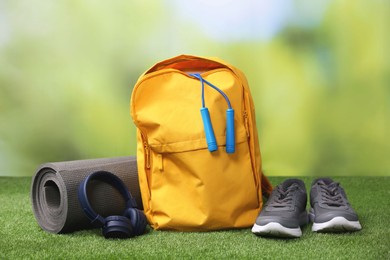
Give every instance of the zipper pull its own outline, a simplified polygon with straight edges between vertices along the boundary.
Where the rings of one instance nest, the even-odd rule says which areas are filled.
[[[164,170],[163,162],[163,158],[162,154],[157,154],[158,164],[158,165],[160,172],[163,172]]]
[[[248,118],[248,114],[246,110],[244,112],[243,110],[243,115],[244,119],[245,127],[248,139],[250,137],[249,124]]]
[[[147,142],[145,140],[144,145],[145,157],[146,167],[148,169],[152,168],[151,167],[150,162],[150,148]]]

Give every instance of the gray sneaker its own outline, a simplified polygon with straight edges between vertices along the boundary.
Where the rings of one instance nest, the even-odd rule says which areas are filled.
[[[336,182],[329,178],[319,178],[313,182],[310,194],[310,201],[311,207],[309,215],[312,222],[313,222],[312,231],[319,232],[331,232],[354,231],[360,230],[361,226],[357,215],[348,202],[344,189]]]
[[[306,211],[307,195],[304,183],[300,180],[296,179],[289,179],[275,187],[268,200],[265,204],[256,221],[252,228],[252,232],[257,235],[264,236],[289,237],[302,237],[302,232],[300,226],[304,225],[308,223],[308,215]]]

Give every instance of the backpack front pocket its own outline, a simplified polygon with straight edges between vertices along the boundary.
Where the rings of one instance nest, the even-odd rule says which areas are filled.
[[[151,214],[154,221],[154,228],[185,230],[202,230],[219,229],[235,227],[247,227],[248,223],[252,224],[258,212],[259,204],[257,197],[257,188],[253,176],[250,154],[247,142],[239,142],[235,154],[228,154],[222,149],[212,153],[205,149],[167,153],[157,153],[152,150],[152,175],[150,181],[151,195],[150,202]]]

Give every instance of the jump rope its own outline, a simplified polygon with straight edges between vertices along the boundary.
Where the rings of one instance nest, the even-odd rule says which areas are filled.
[[[228,107],[226,111],[226,153],[235,153],[235,144],[234,121],[234,110],[231,105],[231,103],[228,97],[222,90],[203,78],[199,73],[193,73],[189,75],[198,79],[201,83],[202,95],[201,93],[202,101],[202,106],[200,110],[202,118],[205,133],[208,149],[210,152],[217,151],[218,147],[215,136],[210,117],[209,111],[205,104],[205,94],[204,96],[205,83],[212,88],[219,92],[224,98],[227,103]]]

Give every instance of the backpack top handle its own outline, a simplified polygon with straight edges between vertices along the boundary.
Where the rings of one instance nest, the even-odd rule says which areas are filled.
[[[181,55],[161,62],[156,64],[144,73],[147,74],[152,73],[152,72],[164,69],[176,69],[185,72],[201,72],[220,68],[224,68],[231,69],[230,67],[223,63],[219,62],[215,59],[211,58],[206,58],[187,55]]]

